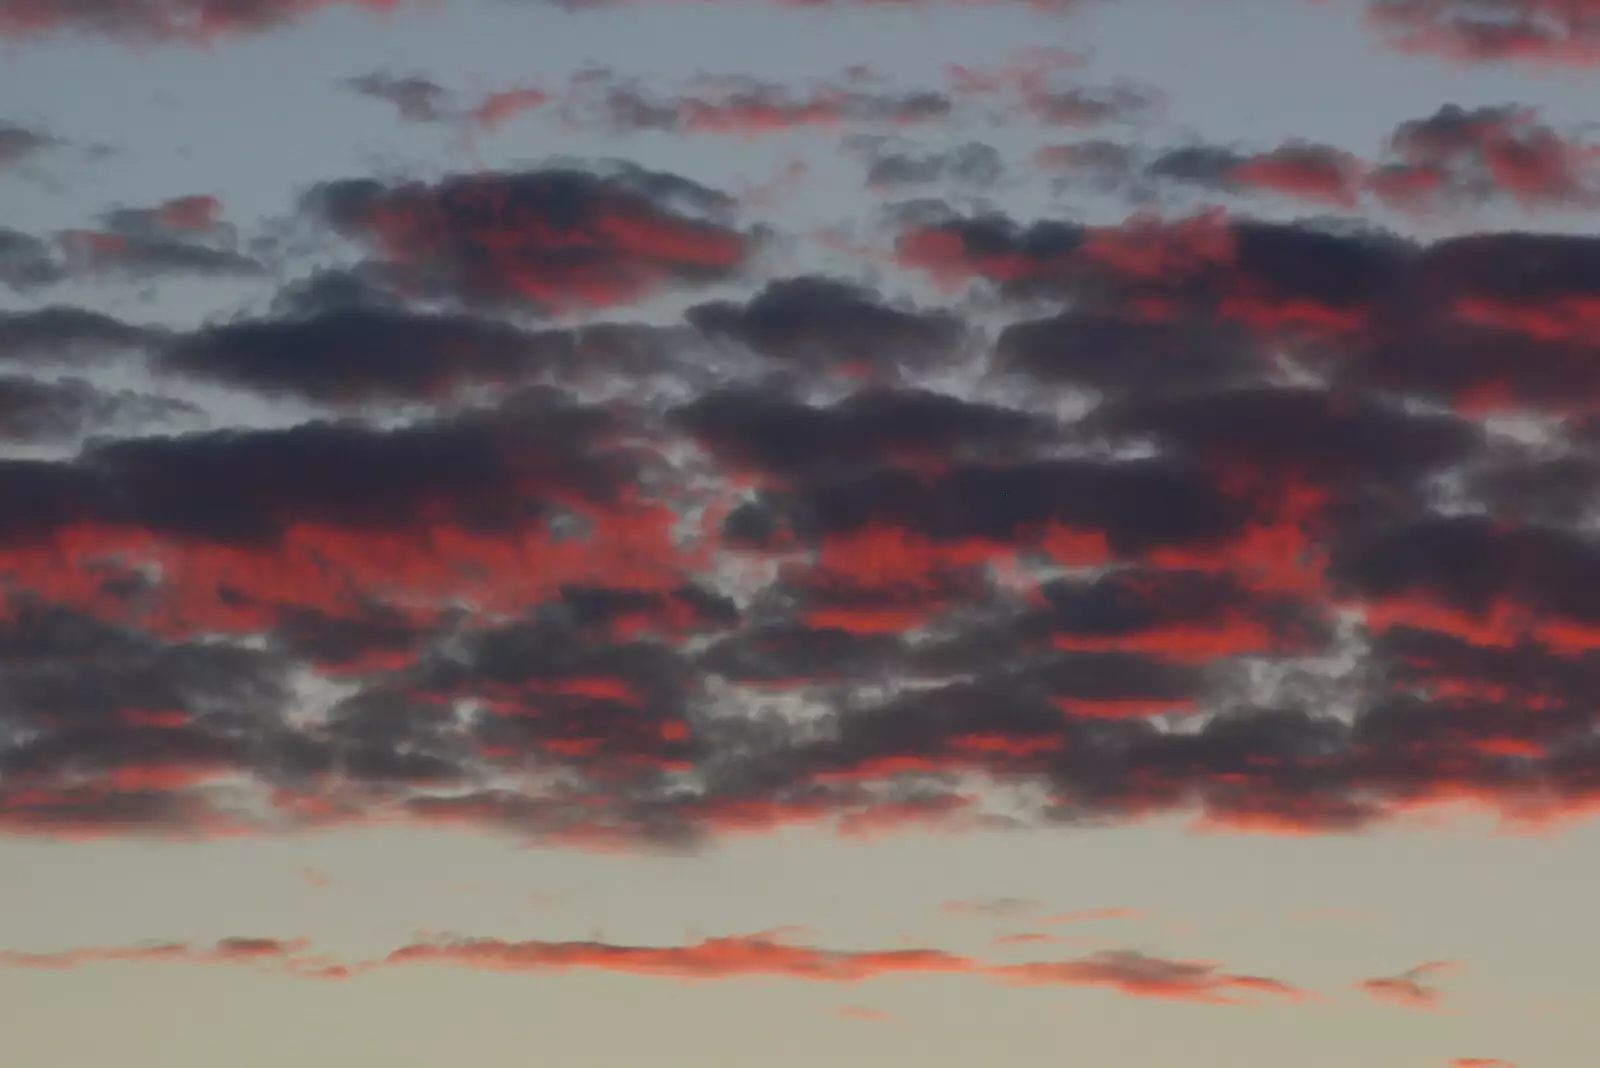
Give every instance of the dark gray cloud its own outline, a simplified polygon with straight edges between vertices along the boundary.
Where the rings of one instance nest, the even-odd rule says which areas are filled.
[[[450,298],[476,305],[521,305],[541,309],[605,307],[640,299],[671,283],[690,286],[737,278],[751,250],[751,239],[726,221],[734,203],[724,194],[678,176],[629,166],[600,171],[557,169],[453,176],[432,184],[413,182],[389,185],[365,178],[324,183],[307,196],[304,208],[345,236],[363,242],[412,292]]]
[[[992,186],[1004,176],[1005,166],[999,151],[986,144],[971,142],[946,150],[924,151],[898,147],[893,141],[876,139],[862,144],[858,148],[868,165],[867,182],[869,186],[883,190],[896,190],[911,186],[943,184]]]
[[[129,390],[105,391],[78,377],[50,381],[0,375],[0,439],[25,444],[46,444],[70,440],[85,433],[161,422],[176,416],[197,416],[200,410],[183,402],[140,394]]]
[[[793,365],[890,368],[898,364],[927,367],[949,358],[966,338],[966,326],[957,315],[897,307],[863,286],[827,277],[805,276],[771,283],[744,305],[720,302],[697,306],[688,312],[689,321],[707,335],[735,339],[764,356]]]
[[[0,227],[0,282],[16,291],[25,292],[58,282],[64,277],[64,270],[52,247],[40,238],[11,229]]]
[[[411,122],[437,122],[446,117],[447,91],[440,85],[418,75],[400,76],[374,72],[349,79],[342,86],[359,94],[386,102],[395,107],[400,117]]]
[[[11,123],[0,121],[0,169],[16,165],[31,157],[37,153],[57,143],[55,138],[31,128]]]
[[[139,276],[185,274],[215,277],[251,277],[263,274],[267,268],[259,259],[238,250],[235,230],[220,220],[221,203],[209,196],[185,196],[148,207],[117,207],[102,214],[97,229],[69,230],[57,236],[69,271],[85,272],[120,271]]]
[[[178,338],[160,354],[161,366],[170,371],[265,393],[329,403],[381,400],[442,400],[466,385],[510,385],[551,361],[569,356],[573,345],[564,335],[537,337],[507,325],[462,315],[425,315],[396,310],[350,308],[291,318],[248,320],[209,327]]]
[[[141,351],[166,336],[164,331],[122,321],[94,311],[62,305],[53,305],[29,311],[0,313],[0,360],[55,362],[60,361],[79,362],[119,354]]]

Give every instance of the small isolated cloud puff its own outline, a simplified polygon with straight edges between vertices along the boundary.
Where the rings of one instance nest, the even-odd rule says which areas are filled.
[[[1438,1009],[1442,996],[1440,991],[1422,981],[1425,977],[1458,971],[1461,965],[1448,961],[1437,961],[1419,965],[1397,975],[1367,979],[1356,987],[1375,999],[1403,1007],[1430,1011]]]

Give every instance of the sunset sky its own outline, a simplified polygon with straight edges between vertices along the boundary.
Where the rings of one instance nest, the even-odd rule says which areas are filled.
[[[23,1068],[1592,1068],[1600,1042],[1600,729],[1600,0],[0,0],[0,1065]]]

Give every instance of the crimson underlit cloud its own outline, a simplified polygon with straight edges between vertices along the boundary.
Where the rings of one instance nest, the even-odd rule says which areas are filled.
[[[1312,995],[1276,979],[1224,972],[1218,962],[1167,959],[1130,951],[1108,951],[1073,960],[1009,964],[989,963],[936,949],[830,950],[793,944],[772,933],[707,939],[679,946],[639,946],[594,942],[514,941],[447,937],[405,945],[377,959],[342,964],[312,952],[308,941],[230,937],[206,949],[175,943],[34,953],[0,952],[0,967],[55,970],[107,963],[147,962],[259,965],[307,978],[345,979],[380,969],[429,964],[500,973],[551,974],[588,970],[688,981],[776,978],[825,983],[856,983],[893,976],[938,975],[980,978],[1012,986],[1111,989],[1129,997],[1223,1005],[1255,1004],[1263,996],[1292,1003],[1308,1000]]]
[[[1448,104],[1431,115],[1399,123],[1370,159],[1331,145],[1293,139],[1269,150],[1199,142],[1151,152],[1105,139],[1043,146],[1034,153],[1037,164],[1073,183],[1086,183],[1148,199],[1157,190],[1188,189],[1234,196],[1271,196],[1323,210],[1354,213],[1367,209],[1385,209],[1418,219],[1459,218],[1472,209],[1501,203],[1529,211],[1584,209],[1600,202],[1600,149],[1581,134],[1565,134],[1544,123],[1533,110],[1507,105],[1467,109]]]
[[[366,243],[406,289],[415,294],[446,296],[471,304],[527,303],[536,307],[605,306],[634,300],[666,285],[717,282],[736,277],[750,252],[750,238],[720,220],[731,204],[724,195],[675,176],[628,168],[609,174],[564,169],[453,176],[431,184],[412,182],[389,185],[367,180],[331,181],[308,196],[307,209],[350,238]]]
[[[33,451],[0,461],[0,693],[0,827],[15,835],[204,837],[392,824],[477,827],[577,847],[688,849],[799,824],[851,835],[1114,824],[1177,814],[1235,832],[1351,833],[1439,806],[1469,804],[1532,827],[1594,810],[1596,751],[1587,729],[1600,629],[1587,505],[1599,484],[1600,380],[1592,372],[1600,243],[1588,235],[1495,231],[1425,241],[1366,224],[1272,221],[1217,210],[1086,224],[967,213],[926,200],[899,208],[880,267],[928,277],[949,294],[912,299],[891,283],[774,269],[763,235],[724,193],[666,171],[568,164],[422,180],[330,179],[305,195],[297,221],[352,254],[343,266],[294,274],[248,313],[184,328],[147,325],[65,303],[72,282],[232,277],[244,254],[222,199],[201,193],[106,210],[73,236],[0,232],[0,282],[34,304],[0,316],[0,435]],[[1435,170],[1456,199],[1516,193],[1557,202],[1581,185],[1582,148],[1517,109],[1447,109],[1395,128],[1383,165]],[[1200,146],[1166,165],[1170,181],[1227,176],[1333,203],[1347,161],[1303,144],[1245,162]],[[142,375],[162,390],[223,389],[301,413],[291,425],[186,432],[204,413],[99,382],[98,375]],[[1073,69],[1066,56],[1043,53],[946,77],[964,100],[1015,100]],[[443,108],[423,80],[360,87],[419,115]],[[861,153],[910,182],[922,159],[892,144],[856,142]],[[342,684],[325,717],[296,714],[306,677]],[[1537,447],[1504,434],[1491,419],[1534,415],[1557,430]],[[990,330],[957,297],[969,289],[1004,321]],[[1117,164],[1108,141],[1058,160]],[[813,709],[804,723],[757,708]]]
[[[1462,62],[1512,61],[1587,66],[1600,62],[1600,7],[1591,0],[1368,0],[1366,18],[1395,47],[1403,52],[1435,55]]]

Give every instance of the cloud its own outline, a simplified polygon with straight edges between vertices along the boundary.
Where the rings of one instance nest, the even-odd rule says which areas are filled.
[[[941,905],[941,910],[947,913],[960,916],[980,916],[990,918],[1010,918],[1029,915],[1039,910],[1038,903],[1027,899],[1014,897],[1001,897],[973,900],[951,901]]]
[[[220,277],[251,277],[265,273],[265,265],[253,257],[238,251],[235,231],[220,220],[221,204],[212,196],[194,195],[176,198],[151,207],[113,209],[102,216],[99,229],[69,230],[58,235],[58,243],[66,254],[66,268],[70,271],[96,272],[113,270],[142,275],[181,273]]]
[[[1262,370],[1262,354],[1251,346],[1243,332],[1226,326],[1195,330],[1181,323],[1131,314],[1099,313],[1085,309],[1044,319],[1013,323],[1002,330],[996,349],[996,364],[1008,371],[1024,374],[1042,382],[1091,388],[1109,396],[1248,381]]]
[[[458,95],[430,79],[415,74],[399,75],[382,72],[371,72],[339,82],[341,88],[391,105],[400,119],[415,123],[459,123],[485,130],[493,130],[523,112],[541,108],[555,100],[550,92],[533,86],[514,87],[486,93],[470,106],[457,102]]]
[[[992,940],[991,944],[997,947],[1024,945],[1054,944],[1072,941],[1072,939],[1051,935],[1041,932],[1018,932],[1009,934],[999,935]]]
[[[1093,127],[1109,124],[1136,121],[1150,116],[1162,106],[1163,99],[1157,91],[1126,83],[1101,89],[1078,87],[1060,88],[1028,87],[1021,98],[1024,109],[1039,122],[1052,126]]]
[[[1302,336],[1357,354],[1351,369],[1368,366],[1368,353],[1413,345],[1415,353],[1393,352],[1402,368],[1433,360],[1432,343],[1495,330],[1551,345],[1588,336],[1590,294],[1580,277],[1600,244],[1581,235],[1526,232],[1484,232],[1421,245],[1377,228],[1259,221],[1211,212],[1175,219],[1136,215],[1119,225],[1092,228],[1045,222],[1025,227],[1002,217],[941,217],[910,223],[899,240],[898,259],[950,287],[980,279],[998,285],[1006,295],[1071,297],[1076,311],[1058,321],[1063,326],[1111,317],[1136,320],[1132,329],[1177,332],[1180,327],[1205,331],[1235,330],[1267,337]],[[1531,369],[1504,373],[1532,378],[1553,370],[1553,360],[1523,357]],[[1433,373],[1471,375],[1477,363],[1457,359],[1454,372],[1440,365]],[[1182,373],[1208,364],[1203,358],[1165,361]],[[1533,256],[1542,257],[1537,273],[1522,269]],[[1262,354],[1244,352],[1236,368]]]
[[[459,314],[422,314],[391,308],[349,306],[303,315],[233,321],[175,337],[159,353],[159,366],[167,371],[262,393],[324,403],[441,399],[473,386],[510,386],[555,361],[572,360],[578,347],[573,334],[531,334],[500,322]]]
[[[1387,147],[1391,161],[1367,180],[1370,188],[1391,206],[1411,210],[1428,210],[1460,203],[1481,202],[1501,195],[1525,207],[1583,207],[1593,205],[1600,194],[1600,149],[1565,137],[1538,121],[1533,111],[1507,106],[1466,109],[1449,104],[1428,117],[1403,123],[1393,132]]]
[[[413,294],[449,297],[472,305],[520,305],[545,310],[608,306],[638,299],[670,284],[689,285],[724,281],[737,276],[750,252],[750,238],[720,220],[732,206],[726,196],[676,176],[626,167],[610,173],[562,169],[453,176],[434,183],[410,182],[388,185],[370,179],[326,182],[308,195],[306,207],[341,234],[364,244],[393,271],[397,281]]]
[[[1266,994],[1300,1001],[1309,995],[1277,980],[1221,972],[1215,962],[1170,960],[1127,951],[1105,952],[1071,961],[1005,965],[985,963],[934,949],[834,951],[792,945],[761,936],[737,936],[672,947],[625,946],[594,942],[509,942],[492,939],[465,939],[415,943],[392,952],[384,961],[390,965],[433,962],[491,971],[538,972],[596,970],[691,980],[720,980],[758,976],[849,983],[902,974],[967,975],[987,977],[1009,985],[1047,987],[1102,987],[1133,997],[1236,1005],[1253,995]]]
[[[389,430],[355,421],[93,443],[73,458],[0,464],[0,482],[19,507],[2,528],[12,660],[0,667],[9,726],[0,812],[13,832],[211,834],[386,820],[478,825],[569,844],[694,846],[720,836],[815,822],[847,832],[987,825],[986,791],[1025,785],[1034,800],[1008,817],[1046,826],[1191,812],[1213,826],[1317,833],[1354,830],[1424,805],[1471,799],[1520,817],[1580,812],[1589,801],[1582,696],[1593,688],[1587,547],[1575,535],[1431,512],[1428,488],[1439,474],[1504,456],[1470,422],[1361,393],[1360,333],[1338,373],[1356,376],[1348,390],[1200,377],[1186,394],[1141,389],[1138,376],[1098,382],[1108,399],[1087,419],[905,387],[890,374],[829,399],[796,393],[794,380],[706,388],[688,401],[597,405],[545,386]],[[429,398],[434,378],[350,353],[399,353],[434,320],[393,307],[344,277],[288,293],[281,317],[218,325],[195,334],[217,380],[304,398]],[[829,307],[869,307],[864,334],[847,315],[797,316],[811,347],[771,350],[789,370],[827,369],[835,347],[877,355],[923,319],[823,285]],[[1085,265],[1139,281],[1212,264],[1190,237],[1171,254],[1153,232],[1085,237]],[[1437,251],[1359,243],[1268,229],[1268,250],[1351,260],[1444,256],[1439,276],[1510,295],[1497,276]],[[1294,673],[1295,661],[1339,650],[1339,611],[1364,618],[1363,649],[1341,679]],[[292,678],[305,667],[354,689],[308,722],[295,718]],[[369,332],[313,346],[300,321],[358,312],[357,325],[398,315],[397,342]],[[1250,690],[1236,665],[1261,656],[1288,667],[1289,681],[1271,694]],[[786,339],[779,313],[742,326],[760,299],[729,311],[756,345]],[[66,337],[119,340],[114,321],[68,316]],[[804,723],[758,713],[773,698],[814,702],[819,714]],[[1042,319],[1040,352],[1066,362],[1076,335]],[[774,570],[734,596],[726,576],[743,561]],[[538,365],[554,377],[594,370],[583,358]],[[1099,569],[1093,574],[1027,573],[1042,564]],[[266,793],[243,806],[223,782]],[[1268,360],[1233,373],[1271,378]],[[451,375],[473,367],[457,343]],[[1337,271],[1311,275],[1337,295]],[[1144,344],[1133,330],[1101,346]]]
[[[363,260],[289,277],[247,314],[166,330],[63,304],[0,315],[0,429],[54,453],[0,462],[0,788],[0,827],[17,834],[202,836],[386,823],[466,826],[583,848],[699,849],[727,837],[809,824],[847,835],[1108,824],[1181,814],[1212,830],[1347,834],[1435,806],[1471,804],[1529,824],[1586,814],[1596,802],[1587,697],[1600,677],[1588,514],[1600,404],[1591,362],[1598,241],[1586,235],[1494,230],[1431,242],[1344,220],[1267,221],[1218,212],[1090,225],[973,214],[926,202],[897,210],[894,261],[986,300],[909,302],[880,280],[777,272],[727,196],[676,175],[619,167],[322,184],[304,202],[310,222],[348,237]],[[220,201],[201,195],[104,212],[95,232],[126,237],[135,278],[172,265],[168,247],[232,248]],[[147,424],[181,412],[108,383],[148,371],[168,398],[200,385],[270,398],[299,425],[189,433]],[[1087,957],[1065,976],[1234,998],[1250,977]],[[1406,128],[1395,153],[1483,153],[1482,115],[1463,111]],[[699,302],[643,321],[540,327],[538,315],[609,307],[669,292]],[[5,263],[26,288],[80,264],[28,236],[9,236]],[[697,286],[757,280],[748,293],[688,295]]]
[[[0,4],[0,36],[28,39],[51,34],[74,32],[107,36],[130,43],[179,43],[196,45],[222,38],[267,32],[306,16],[322,8],[347,5],[376,12],[387,12],[400,6],[402,0],[262,0],[242,5],[234,0],[144,0],[132,4],[117,0],[7,0]]]
[[[550,93],[535,87],[518,87],[498,91],[488,94],[473,108],[471,115],[474,122],[481,127],[493,130],[521,113],[541,108],[551,101]]]
[[[197,948],[181,943],[165,943],[121,948],[101,947],[42,953],[25,953],[0,950],[0,967],[45,970],[63,970],[103,963],[152,963],[229,964],[282,963],[305,951],[309,943],[303,940],[286,941],[272,938],[234,937],[221,940],[207,948]]]
[[[1430,116],[1403,121],[1368,158],[1330,145],[1296,139],[1266,150],[1198,141],[1153,152],[1103,140],[1043,147],[1036,156],[1041,165],[1143,202],[1158,199],[1160,191],[1186,186],[1209,193],[1243,197],[1266,194],[1319,208],[1353,214],[1367,208],[1382,208],[1414,217],[1434,218],[1501,203],[1528,210],[1583,209],[1600,197],[1600,149],[1577,135],[1564,134],[1542,122],[1533,110],[1507,105],[1467,109],[1448,104]]]
[[[991,146],[976,142],[969,142],[955,148],[937,151],[917,151],[899,146],[891,139],[880,137],[848,139],[845,146],[860,156],[867,165],[867,185],[884,193],[909,187],[944,184],[991,186],[1003,178],[1005,167],[1000,153]]]
[[[1452,962],[1440,961],[1422,964],[1397,975],[1368,979],[1358,984],[1358,988],[1377,1000],[1413,1009],[1432,1010],[1437,1009],[1442,996],[1436,988],[1425,984],[1422,980],[1427,976],[1459,970],[1459,965]]]
[[[1595,20],[1596,10],[1588,0],[1369,0],[1366,10],[1368,20],[1383,34],[1390,44],[1404,52],[1436,55],[1463,62],[1513,61],[1588,66],[1600,61],[1600,31]]]
[[[867,1006],[848,1005],[840,1008],[837,1014],[847,1019],[868,1022],[885,1022],[895,1019],[891,1015],[884,1012]]]
[[[843,78],[798,89],[752,77],[699,75],[679,89],[654,89],[604,68],[586,68],[571,76],[564,85],[548,87],[527,83],[487,92],[471,103],[461,102],[458,95],[425,77],[374,72],[340,82],[343,89],[390,104],[402,120],[421,123],[457,123],[480,130],[492,130],[526,112],[550,108],[566,125],[614,135],[651,131],[683,136],[696,134],[756,138],[800,129],[863,125],[907,126],[942,121],[952,116],[956,102],[946,93],[930,90],[899,91],[870,87],[861,79]]]
[[[446,90],[435,82],[417,75],[401,76],[374,72],[352,78],[342,83],[344,87],[361,95],[386,102],[394,106],[400,117],[412,122],[434,122],[444,119],[446,112],[442,104],[447,95]]]
[[[525,111],[550,108],[566,126],[613,134],[646,132],[755,138],[808,129],[926,126],[958,119],[974,107],[990,109],[996,122],[1018,117],[1053,126],[1087,127],[1134,122],[1151,117],[1164,103],[1157,90],[1129,83],[1094,86],[1060,80],[1060,72],[1078,66],[1082,57],[1055,49],[1027,49],[1008,63],[991,69],[947,68],[948,89],[888,87],[868,71],[857,69],[803,86],[789,86],[751,76],[701,74],[678,88],[657,88],[605,68],[585,67],[560,86],[518,85],[485,94],[474,103],[458,103],[446,88],[421,76],[373,72],[340,83],[345,89],[392,104],[402,119],[418,122],[454,122],[490,129]],[[965,150],[958,171],[969,174],[997,167],[980,146]]]
[[[1353,156],[1323,146],[1300,142],[1291,142],[1272,151],[1242,160],[1229,172],[1231,180],[1243,186],[1261,189],[1344,208],[1354,208],[1356,203],[1356,181],[1361,167]]]
[[[1307,1000],[1311,995],[1274,978],[1224,973],[1216,962],[1176,960],[1153,957],[1130,951],[1105,951],[1070,962],[1010,965],[1001,974],[1005,980],[1022,985],[1056,985],[1108,987],[1132,997],[1219,1004],[1238,1004],[1253,995],[1265,994],[1293,1001]]]
[[[938,462],[966,453],[1019,452],[1028,444],[1046,439],[1053,431],[1046,421],[1005,407],[976,404],[949,395],[911,389],[863,390],[832,406],[816,408],[770,390],[743,389],[708,393],[670,416],[694,433],[700,443],[730,466],[803,482],[858,467],[863,456],[916,463],[917,458]]]
[[[1171,960],[1128,951],[1105,952],[1074,960],[1017,964],[993,964],[935,949],[833,950],[793,944],[776,932],[713,938],[678,946],[624,945],[597,941],[561,942],[444,936],[405,945],[378,959],[343,964],[312,953],[309,941],[229,937],[203,949],[176,942],[129,947],[100,947],[41,953],[0,952],[0,967],[24,969],[67,969],[114,962],[265,965],[305,978],[348,978],[379,969],[430,964],[501,973],[549,974],[591,971],[690,981],[774,978],[827,983],[857,983],[891,976],[920,975],[971,976],[1015,986],[1105,988],[1133,997],[1227,1005],[1249,1004],[1257,994],[1297,1001],[1310,999],[1310,994],[1277,980],[1222,972],[1216,962]],[[845,1014],[858,1019],[881,1020],[884,1015],[860,1009]]]
[[[700,83],[677,95],[654,95],[634,81],[617,78],[606,71],[590,71],[576,81],[564,104],[566,112],[581,122],[620,132],[651,130],[679,134],[718,134],[751,138],[798,128],[866,124],[906,125],[947,119],[954,106],[948,95],[934,91],[897,92],[856,88],[845,84],[822,84],[799,92],[753,78],[702,78]]]
[[[770,359],[796,365],[828,364],[867,367],[900,363],[928,366],[952,355],[966,338],[967,328],[959,317],[946,312],[930,312],[888,304],[866,287],[823,276],[802,276],[771,283],[743,305],[723,301],[697,306],[687,313],[688,320],[706,335],[738,341]]]
[[[137,393],[129,390],[109,391],[98,389],[83,378],[71,377],[55,380],[46,380],[0,375],[0,440],[24,444],[48,444],[70,440],[90,430],[104,431],[120,424],[124,426],[164,421],[173,417],[199,414],[194,406],[181,402]]]
[[[49,243],[34,236],[6,228],[0,228],[0,283],[18,292],[25,292],[58,282],[64,277],[64,270]]]
[[[0,121],[0,170],[17,165],[57,143],[55,138],[31,128]]]
[[[1091,127],[1149,119],[1165,105],[1164,95],[1150,87],[1124,82],[1102,87],[1062,81],[1062,74],[1079,69],[1087,60],[1083,54],[1066,49],[1042,47],[1021,50],[1006,62],[986,69],[952,64],[945,67],[946,78],[956,94],[964,98],[1000,98],[1009,111],[1048,126]]]
[[[119,354],[138,353],[157,343],[165,336],[165,332],[156,328],[130,323],[90,310],[63,305],[50,305],[27,311],[0,313],[0,361],[80,364]]]
[[[252,0],[244,5],[235,0],[142,0],[131,5],[123,0],[0,0],[0,36],[26,39],[71,32],[105,36],[130,44],[144,45],[154,43],[200,46],[222,39],[270,32],[329,8],[349,7],[381,15],[406,9],[407,0]],[[1066,14],[1079,7],[1079,0],[1022,0],[1030,9],[1051,14]],[[570,10],[610,6],[627,6],[633,0],[558,0],[557,6]],[[907,6],[942,6],[950,0],[893,0]],[[855,5],[867,0],[844,0]],[[1014,2],[1018,0],[986,0],[990,2]]]
[[[855,982],[895,974],[982,974],[982,964],[941,950],[921,949],[849,952],[790,945],[761,936],[733,936],[681,946],[628,946],[594,942],[502,941],[494,938],[412,943],[393,952],[386,959],[387,964],[441,963],[492,971],[529,972],[596,970],[678,979],[711,980],[765,976],[828,982]]]

